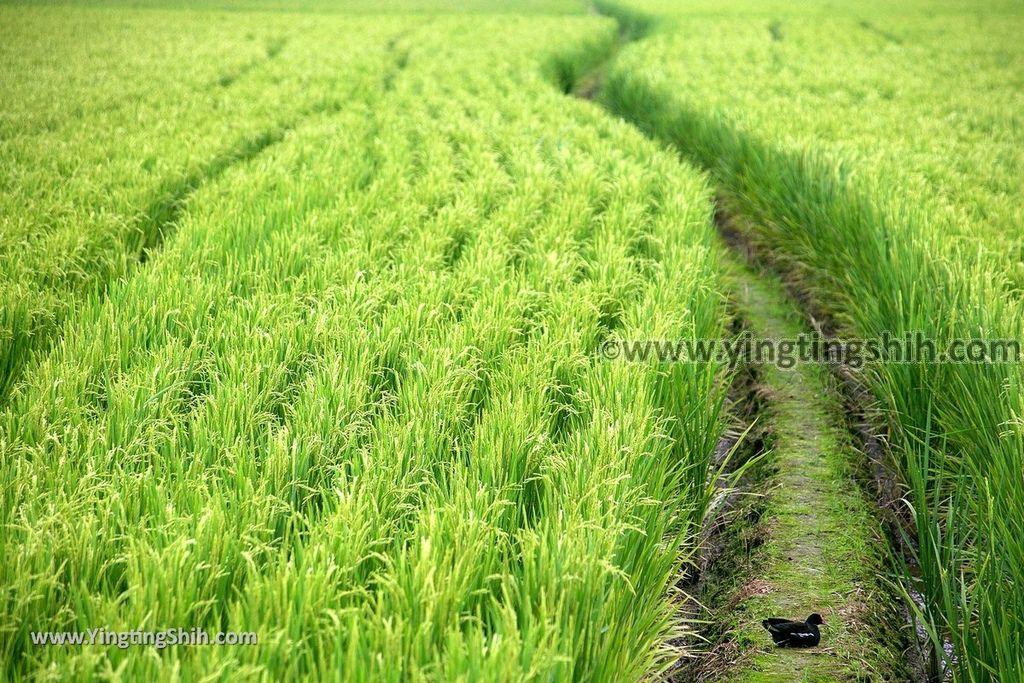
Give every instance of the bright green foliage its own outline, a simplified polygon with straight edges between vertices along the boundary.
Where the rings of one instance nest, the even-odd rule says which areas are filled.
[[[37,5],[90,5],[100,7],[113,7],[160,8],[229,11],[275,11],[359,14],[440,13],[527,14],[582,14],[589,6],[587,0],[12,0],[18,4]]]
[[[0,259],[0,398],[9,390],[32,351],[46,346],[80,298],[102,292],[109,282],[128,273],[173,224],[192,191],[234,163],[252,157],[306,118],[336,111],[352,99],[364,101],[399,69],[405,47],[401,39],[416,23],[410,20],[336,19],[330,22],[290,14],[271,22],[257,15],[0,8],[1,80],[5,95],[0,115]]]
[[[674,95],[691,107],[726,120],[731,128],[783,150],[813,150],[843,161],[858,173],[878,176],[917,206],[927,200],[929,215],[992,254],[1024,284],[1024,208],[1019,200],[1024,190],[1024,51],[1017,44],[1024,27],[1024,11],[1011,15],[989,11],[928,17],[866,13],[858,6],[838,16],[791,16],[787,13],[721,18],[678,16],[669,29],[630,51],[621,64],[646,82],[672,88]]]
[[[197,187],[158,251],[104,289],[77,301],[52,352],[35,356],[0,419],[0,658],[9,677],[145,680],[254,677],[269,680],[642,680],[675,661],[669,643],[678,633],[670,592],[681,565],[691,558],[709,498],[708,466],[720,433],[721,367],[604,363],[593,352],[603,338],[712,337],[723,331],[706,181],[622,123],[560,94],[551,80],[584,70],[616,37],[610,20],[434,19],[423,28],[379,19],[360,36],[349,22],[295,39],[307,50],[361,50],[397,35],[402,63],[375,92],[357,86],[382,74],[359,60],[353,71],[329,66],[346,94],[339,105],[296,124],[275,143]],[[29,630],[82,630],[100,625],[111,629],[195,627],[258,632],[258,648],[32,648]]]
[[[1021,118],[1024,76],[1024,17],[1018,4],[981,7],[918,2],[896,11],[850,3],[828,10],[816,3],[772,14],[781,5],[738,3],[671,16],[657,33],[623,51],[604,90],[610,106],[710,169],[732,204],[758,223],[750,237],[768,249],[845,328],[863,336],[920,331],[934,338],[1023,338],[1021,239],[1024,162]],[[892,429],[891,439],[917,526],[921,580],[912,582],[925,594],[925,616],[938,654],[944,639],[952,639],[957,658],[945,661],[964,680],[1018,680],[1024,667],[1024,491],[1021,462],[1024,451],[1024,396],[1020,366],[882,366],[864,375]],[[639,12],[664,10],[664,3],[625,2],[628,21]]]

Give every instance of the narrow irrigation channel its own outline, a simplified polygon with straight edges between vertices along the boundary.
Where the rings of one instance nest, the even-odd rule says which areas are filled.
[[[708,612],[699,616],[709,624],[702,633],[709,643],[693,662],[682,664],[671,673],[674,680],[781,681],[885,681],[918,679],[903,604],[886,576],[891,572],[889,552],[877,503],[859,480],[866,460],[855,444],[856,422],[847,409],[849,400],[828,368],[817,364],[798,364],[786,369],[774,364],[761,364],[743,374],[752,384],[743,405],[757,409],[758,433],[764,444],[759,461],[740,482],[740,493],[717,519],[709,520],[708,557],[696,584],[698,597]],[[725,245],[724,276],[739,325],[755,339],[791,339],[810,332],[806,316],[776,276],[753,265],[758,259],[726,234],[732,221],[720,204],[718,218]],[[826,619],[820,646],[804,650],[777,649],[760,624],[767,617],[803,618],[818,612]],[[642,38],[651,27],[642,17],[619,17],[620,39],[605,62],[567,89],[574,95],[599,103],[604,72],[625,43]]]

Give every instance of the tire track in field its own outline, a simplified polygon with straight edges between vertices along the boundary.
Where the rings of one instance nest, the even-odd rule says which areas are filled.
[[[190,197],[202,186],[214,182],[231,168],[250,162],[272,146],[280,142],[291,132],[314,116],[335,113],[335,109],[329,106],[315,104],[307,107],[296,116],[277,125],[242,139],[227,150],[217,155],[198,170],[181,180],[170,184],[166,191],[145,210],[139,220],[138,230],[141,235],[136,251],[140,263],[145,263],[175,229]],[[402,31],[388,40],[385,47],[392,63],[386,69],[382,81],[382,91],[386,92],[392,89],[395,78],[408,66],[409,50],[400,48],[399,43],[410,31]],[[223,76],[217,84],[225,88],[243,75],[275,58],[288,42],[283,38],[267,44],[267,57],[249,64],[225,83]]]
[[[858,22],[859,27],[865,31],[873,34],[894,45],[902,46],[904,42],[903,38],[883,28],[877,26],[864,18]]]
[[[726,570],[710,580],[728,582],[728,590],[716,589],[711,619],[711,651],[697,658],[696,665],[681,665],[672,672],[673,680],[890,680],[895,676],[914,676],[901,670],[904,645],[902,602],[880,577],[887,569],[887,548],[877,532],[881,524],[874,506],[855,479],[857,458],[852,434],[858,425],[848,422],[832,376],[821,367],[805,365],[788,372],[770,366],[758,374],[760,401],[754,400],[774,450],[766,460],[772,471],[755,468],[753,487],[767,491],[762,502],[740,508],[752,517],[742,527],[746,571]],[[738,318],[759,338],[784,338],[806,330],[797,322],[803,317],[774,278],[743,265],[744,258],[727,258],[728,282]],[[804,617],[812,612],[826,613],[839,626],[824,630],[822,646],[807,652],[776,650],[758,623],[768,616]],[[579,98],[598,100],[606,69],[625,44],[645,37],[655,20],[602,4],[596,9],[618,21],[619,39],[604,63],[568,90]],[[722,232],[730,221],[719,204],[715,216]],[[617,112],[651,138],[628,112]],[[722,530],[717,545],[735,544]],[[694,618],[683,609],[681,619]],[[720,517],[707,522],[719,525]]]
[[[183,216],[187,212],[190,199],[201,188],[215,181],[233,168],[249,163],[286,138],[290,132],[317,116],[329,116],[340,111],[342,105],[336,101],[326,102],[313,102],[297,114],[259,132],[243,137],[185,176],[167,180],[164,185],[132,221],[133,225],[118,248],[124,249],[128,262],[127,268],[117,273],[115,277],[92,283],[91,292],[101,299],[105,298],[109,287],[115,279],[132,277],[135,268],[143,266],[157,256],[163,244],[176,230]],[[51,344],[62,336],[63,325],[73,316],[76,303],[82,295],[81,290],[70,290],[67,295],[73,302],[66,312],[53,311],[58,320],[50,329],[41,329],[27,320],[24,328],[14,327],[7,348],[0,351],[0,407],[7,404],[12,391],[33,358],[48,353]],[[381,82],[381,92],[387,92],[400,72],[406,68],[409,60],[409,52],[395,49],[405,31],[392,37],[385,47],[390,63],[385,69]],[[279,41],[268,46],[266,59],[258,63],[264,65],[279,54],[286,43]]]
[[[180,180],[168,184],[164,192],[144,210],[137,222],[137,244],[132,247],[132,252],[137,254],[138,263],[143,264],[149,261],[169,235],[173,233],[187,208],[188,200],[201,186],[215,181],[232,167],[242,165],[254,159],[269,147],[281,141],[297,124],[292,124],[264,131],[254,136],[245,138],[230,149],[218,155],[200,169]]]
[[[286,45],[289,40],[283,36],[272,39],[268,41],[265,47],[264,55],[236,67],[221,74],[217,79],[215,85],[222,88],[229,87],[241,78],[252,71],[257,69],[277,57]]]

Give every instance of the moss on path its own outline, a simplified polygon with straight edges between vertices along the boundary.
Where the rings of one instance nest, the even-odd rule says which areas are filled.
[[[726,613],[715,615],[722,620],[729,663],[719,677],[729,681],[876,681],[903,680],[899,605],[881,580],[886,568],[884,547],[871,502],[865,499],[853,474],[858,457],[849,441],[840,401],[831,388],[827,368],[807,362],[787,371],[768,364],[760,366],[760,377],[773,444],[767,462],[772,471],[761,507],[759,535],[764,539],[752,558],[752,573],[731,590]],[[756,339],[789,339],[806,330],[777,279],[733,263],[728,274],[738,311]],[[814,611],[825,616],[820,647],[805,650],[776,649],[759,622],[769,616],[804,618]]]

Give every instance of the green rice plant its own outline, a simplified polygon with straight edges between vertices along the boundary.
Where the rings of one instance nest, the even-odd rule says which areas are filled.
[[[75,305],[50,353],[33,355],[0,421],[0,659],[6,678],[132,679],[253,678],[269,680],[644,680],[667,669],[689,643],[672,586],[694,554],[710,493],[709,466],[721,431],[724,369],[718,365],[666,366],[604,362],[594,351],[609,336],[713,337],[723,332],[724,316],[706,180],[623,124],[557,92],[557,73],[579,73],[615,40],[615,25],[606,19],[438,18],[403,44],[402,68],[342,106],[296,124],[279,142],[195,188],[160,250],[140,266]],[[178,627],[257,632],[257,646],[138,649],[32,647],[29,631],[82,630],[100,625],[112,630]]]

